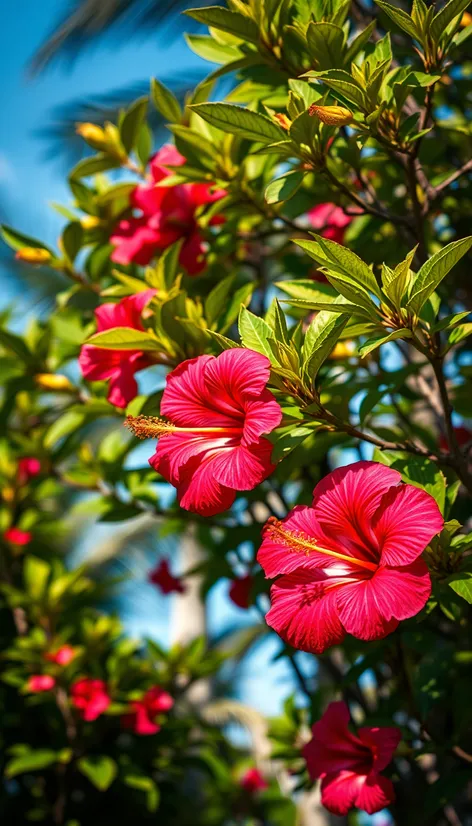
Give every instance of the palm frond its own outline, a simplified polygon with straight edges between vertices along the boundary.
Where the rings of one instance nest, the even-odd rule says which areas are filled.
[[[70,168],[90,151],[84,141],[76,132],[77,122],[89,122],[102,125],[107,121],[115,122],[121,109],[125,108],[138,98],[149,93],[149,81],[143,81],[93,97],[88,100],[74,99],[53,109],[50,115],[48,125],[37,131],[36,135],[46,142],[45,160],[58,159]],[[203,72],[187,71],[184,77],[177,75],[162,79],[172,90],[178,99],[182,103],[188,91],[196,86],[204,76]],[[150,106],[148,122],[157,139],[164,134],[164,120],[154,107]]]
[[[204,0],[196,0],[192,3],[187,0],[78,0],[51,33],[46,41],[35,54],[30,64],[31,71],[35,73],[43,70],[60,55],[65,55],[72,60],[86,47],[105,33],[110,32],[116,37],[129,39],[130,35],[147,33],[154,36],[156,28],[165,24],[168,29],[167,35],[171,36],[180,32],[179,16],[182,11],[191,6],[205,5]]]

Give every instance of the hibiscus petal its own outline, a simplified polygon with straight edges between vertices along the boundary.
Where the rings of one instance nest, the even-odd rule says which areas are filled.
[[[118,263],[126,265],[132,262],[142,265],[147,265],[160,247],[159,244],[160,238],[157,232],[146,225],[142,225],[143,219],[132,219],[120,222],[110,239],[111,244],[116,246],[110,257],[112,261]]]
[[[204,516],[212,516],[227,510],[233,503],[236,495],[234,491],[222,485],[214,478],[210,463],[200,463],[199,459],[189,462],[186,468],[186,477],[177,488],[181,507]]]
[[[377,561],[379,553],[377,540],[371,526],[372,517],[380,502],[382,495],[390,488],[401,480],[400,473],[379,463],[363,461],[335,470],[317,484],[313,494],[313,504],[316,514],[326,533],[334,538],[339,538],[348,552],[354,553],[356,547],[369,558]]]
[[[360,787],[358,796],[355,805],[360,809],[370,814],[372,814],[386,807],[395,800],[395,793],[392,781],[382,775],[372,774],[366,778],[364,783]]]
[[[267,624],[275,630],[284,640],[297,649],[319,654],[331,646],[342,642],[345,632],[339,619],[336,603],[336,588],[329,588],[335,578],[329,579],[323,571],[312,571],[298,570],[292,574],[281,577],[271,588],[271,608],[266,616]]]
[[[259,484],[271,474],[276,467],[270,461],[273,446],[267,439],[262,439],[248,447],[240,446],[227,448],[221,451],[211,461],[211,468],[215,478],[219,483],[235,490],[251,490]]]
[[[219,189],[209,184],[199,183],[201,184],[196,183],[191,185],[190,192],[190,199],[195,208],[203,205],[217,201],[226,196],[227,192],[223,189]]]
[[[233,348],[220,354],[207,368],[207,384],[209,393],[220,393],[224,390],[235,402],[240,403],[245,399],[248,403],[251,397],[259,397],[266,387],[270,374],[270,363],[267,357],[254,351],[240,348]]]
[[[347,632],[360,639],[366,640],[381,639],[396,629],[399,620],[407,619],[417,614],[425,605],[431,592],[431,584],[428,570],[422,560],[418,560],[410,565],[396,569],[390,568],[379,568],[375,575],[370,579],[343,586],[337,590],[337,603],[340,618]]]
[[[126,326],[135,329],[143,329],[141,317],[143,310],[156,294],[157,290],[153,289],[147,289],[123,299],[118,305],[122,313],[122,318],[119,325],[113,326]]]
[[[402,485],[391,489],[382,498],[372,521],[373,529],[382,550],[381,561],[383,565],[396,566],[407,565],[415,560],[424,550],[433,537],[442,530],[444,520],[434,499],[427,492],[411,485]]]
[[[345,815],[356,805],[360,793],[366,781],[366,776],[349,771],[341,771],[343,772],[329,774],[321,781],[321,803],[326,809],[334,814],[341,816]]]
[[[123,353],[111,350],[107,350],[90,345],[83,345],[80,352],[79,359],[79,365],[83,376],[90,381],[96,381],[108,379],[119,370],[122,360]]]
[[[188,275],[192,276],[200,274],[205,269],[206,265],[205,249],[203,245],[203,238],[197,230],[194,230],[185,240],[179,255],[179,262],[186,268]]]
[[[186,163],[186,158],[171,144],[166,144],[156,152],[151,161],[150,168],[153,179],[156,183],[169,176],[172,173],[168,166],[180,166]]]
[[[135,188],[131,194],[130,199],[131,206],[142,211],[145,216],[152,216],[156,211],[160,209],[167,193],[165,187],[157,187],[153,181],[152,183],[145,185],[140,185]]]
[[[269,522],[264,531],[264,539],[258,552],[257,559],[264,571],[267,578],[272,578],[280,574],[287,574],[299,568],[331,568],[335,567],[343,574],[352,574],[352,567],[343,563],[339,559],[313,551],[304,551],[303,547],[295,545],[291,546],[282,541],[272,532]],[[292,533],[296,536],[301,533],[315,543],[328,549],[336,550],[336,546],[327,541],[318,522],[313,508],[306,506],[296,506],[285,519],[280,522],[281,527]]]
[[[369,749],[354,735],[348,729],[350,718],[349,710],[345,702],[331,702],[320,720],[312,727],[313,739],[303,747],[303,755],[307,763],[307,767],[311,778],[322,777],[329,773],[356,769],[358,774],[361,767],[364,773],[371,770],[372,757]]]
[[[234,405],[232,418],[224,410],[220,410],[218,393],[209,392],[206,379],[206,372],[209,366],[216,360],[214,356],[203,355],[196,358],[184,361],[167,376],[166,385],[162,399],[160,409],[161,415],[168,418],[175,424],[181,427],[234,427],[242,424],[242,411],[239,415]]]
[[[266,433],[269,433],[279,425],[282,419],[282,411],[280,406],[273,395],[269,390],[264,389],[257,400],[251,400],[245,403],[245,417],[242,443],[246,445],[257,442],[260,436]]]
[[[130,401],[136,397],[138,389],[136,381],[134,377],[134,371],[132,367],[127,367],[123,366],[111,379],[107,398],[109,402],[119,408],[125,408]]]
[[[227,438],[210,438],[204,435],[197,436],[191,433],[182,433],[176,432],[160,437],[156,451],[149,461],[152,467],[167,478],[172,484],[177,485],[186,474],[186,466],[188,462],[197,457],[202,461],[216,455],[218,451],[227,451],[234,441]]]
[[[382,771],[391,761],[394,753],[401,739],[401,732],[399,728],[395,727],[363,727],[358,729],[358,733],[359,739],[371,749],[373,757],[373,769],[377,772]]]

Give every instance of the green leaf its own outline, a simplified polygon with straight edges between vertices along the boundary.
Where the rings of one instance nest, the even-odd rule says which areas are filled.
[[[385,294],[392,302],[396,309],[400,309],[402,305],[402,300],[410,281],[411,276],[410,269],[412,261],[416,252],[416,246],[408,255],[405,260],[400,263],[393,271],[385,269],[383,273],[383,290]]]
[[[309,311],[310,310],[318,311],[321,310],[325,310],[341,314],[355,314],[363,311],[363,308],[360,308],[356,305],[352,304],[345,300],[342,296],[338,296],[338,301],[321,301],[306,299],[281,299],[282,303],[289,303],[291,306]]]
[[[189,107],[209,123],[225,132],[263,143],[270,143],[284,139],[285,135],[283,131],[279,126],[264,115],[231,104],[221,103],[202,103],[193,105]]]
[[[273,336],[273,332],[269,325],[261,318],[253,314],[243,306],[241,306],[238,325],[240,337],[243,344],[246,348],[254,350],[266,356],[272,361],[274,356],[267,340]]]
[[[380,290],[373,272],[363,260],[353,252],[344,246],[321,236],[314,235],[329,260],[335,264],[339,270],[348,276],[356,283],[360,285],[379,298],[381,295]]]
[[[349,45],[344,57],[344,61],[346,65],[349,65],[354,58],[363,47],[369,40],[376,26],[376,22],[374,19],[365,29],[361,30],[359,34],[355,37],[353,39]]]
[[[178,123],[181,121],[182,111],[179,103],[173,92],[169,89],[156,78],[151,78],[151,96],[155,107],[169,123]]]
[[[120,124],[120,138],[124,148],[128,154],[134,149],[142,125],[146,116],[148,105],[148,96],[136,99],[126,112]]]
[[[74,261],[83,243],[84,231],[80,221],[73,221],[66,226],[62,233],[62,245],[67,258],[72,262]]]
[[[465,318],[470,315],[470,310],[466,310],[458,313],[454,313],[447,316],[435,324],[431,328],[431,333],[439,332],[451,329],[457,325],[461,321]]]
[[[374,460],[391,467],[401,473],[403,481],[425,490],[435,499],[442,513],[444,512],[446,493],[446,481],[442,472],[433,461],[425,457],[406,455],[400,452],[390,451],[383,451],[376,449],[373,456]]]
[[[210,27],[224,31],[234,35],[244,41],[259,43],[260,36],[259,29],[254,20],[244,14],[216,6],[217,7],[204,7],[186,10],[185,14],[202,23]]]
[[[133,350],[141,350],[150,351],[162,349],[158,341],[150,331],[143,331],[136,329],[125,327],[115,327],[96,334],[90,337],[86,343],[104,349]]]
[[[303,181],[305,172],[299,170],[295,170],[286,173],[269,184],[265,191],[265,199],[268,204],[273,204],[288,200],[297,192]]]
[[[412,286],[412,293],[407,306],[415,315],[418,315],[422,307],[443,279],[460,259],[469,251],[472,246],[472,235],[465,238],[451,243],[430,258],[420,269]]]
[[[275,286],[293,298],[305,300],[326,301],[334,301],[336,294],[333,288],[329,285],[309,279],[298,279],[275,282]]]
[[[6,349],[12,352],[27,364],[35,364],[35,358],[23,340],[17,335],[5,330],[0,329],[0,345]]]
[[[290,426],[289,428],[285,428],[276,441],[271,456],[272,462],[277,462],[286,456],[309,436],[313,434],[313,428],[302,426],[296,427]]]
[[[472,604],[472,572],[460,572],[448,578],[448,583],[452,590],[469,603]]]
[[[359,355],[363,358],[377,348],[384,344],[397,339],[404,339],[413,337],[410,329],[399,329],[401,330],[396,330],[388,334],[381,334],[365,342],[359,349]]]
[[[335,68],[341,68],[343,64],[343,56],[345,36],[342,28],[329,22],[311,22],[308,27],[306,32],[307,42],[311,56],[315,61],[320,70],[327,70]]]
[[[80,758],[77,762],[77,766],[81,773],[86,776],[95,787],[100,791],[106,791],[111,785],[117,774],[117,766],[114,760],[107,756],[99,756],[91,755],[89,756]]]
[[[51,249],[40,241],[3,224],[4,225],[0,225],[0,234],[8,246],[15,250],[19,250],[25,247],[29,247],[47,250],[53,256],[54,254]]]
[[[135,774],[125,776],[123,781],[128,787],[145,792],[146,794],[146,803],[148,811],[153,812],[157,811],[160,799],[160,792],[154,780],[150,777]]]
[[[339,338],[347,322],[347,317],[328,311],[320,311],[307,330],[302,348],[303,368],[310,380],[314,381],[320,368],[331,352]]]
[[[44,446],[48,449],[54,447],[58,441],[64,437],[69,435],[83,425],[87,417],[84,409],[83,411],[75,410],[68,410],[56,419],[46,432],[44,439]]]
[[[116,168],[120,167],[121,163],[119,159],[104,153],[97,153],[96,155],[85,159],[79,162],[73,169],[70,174],[70,179],[78,179]]]
[[[185,34],[185,39],[190,48],[200,57],[210,62],[221,64],[226,64],[230,61],[241,59],[245,56],[237,47],[217,42],[214,38],[204,35],[193,35]]]
[[[419,40],[421,39],[421,35],[411,17],[406,12],[399,8],[390,5],[382,0],[376,0],[377,5],[396,23],[399,28],[411,35],[414,39]]]
[[[230,275],[219,282],[208,295],[204,303],[204,312],[206,320],[210,326],[219,318],[226,308],[227,304],[227,300],[235,279],[234,275]]]
[[[25,589],[32,599],[37,600],[41,599],[45,592],[47,583],[51,569],[49,564],[45,560],[29,555],[25,560],[23,577],[24,575]]]
[[[349,73],[345,71],[336,69],[318,72],[310,70],[301,77],[306,77],[319,79],[327,86],[340,94],[348,101],[354,104],[363,111],[365,107],[365,95],[364,90],[360,87]]]
[[[6,777],[11,778],[15,777],[16,775],[45,768],[57,762],[58,756],[56,752],[50,749],[38,749],[33,751],[29,751],[25,754],[14,758],[7,763],[5,770]]]
[[[472,323],[468,323],[457,326],[449,335],[448,342],[449,347],[456,345],[461,341],[472,334]]]
[[[435,16],[432,21],[429,31],[434,43],[440,42],[441,38],[447,27],[454,19],[456,17],[464,12],[470,4],[471,0],[450,0]]]

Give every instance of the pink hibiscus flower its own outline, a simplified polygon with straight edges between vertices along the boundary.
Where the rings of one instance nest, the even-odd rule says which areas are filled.
[[[332,203],[320,203],[307,212],[313,229],[321,231],[322,236],[337,243],[342,244],[347,226],[352,222],[353,217],[348,215],[339,207]]]
[[[182,579],[179,577],[174,577],[170,571],[168,560],[164,559],[148,574],[148,581],[158,587],[164,595],[171,593],[184,593],[186,589]]]
[[[45,659],[55,664],[62,666],[66,666],[74,659],[76,655],[76,651],[71,645],[65,645],[53,652],[49,652],[44,655]]]
[[[8,542],[12,544],[20,546],[24,546],[28,545],[31,541],[33,537],[32,533],[29,531],[25,531],[17,527],[13,526],[4,531],[4,539]]]
[[[160,713],[166,712],[170,710],[174,704],[174,700],[168,693],[158,686],[154,686],[145,693],[142,699],[131,703],[131,710],[129,714],[123,716],[122,723],[126,728],[131,728],[137,735],[153,735],[160,731],[161,726],[155,722],[155,717]]]
[[[41,472],[41,463],[36,457],[24,457],[19,460],[17,470],[17,476],[18,484],[22,485],[27,484],[30,480]]]
[[[249,608],[250,602],[250,596],[253,584],[253,577],[248,574],[244,576],[233,580],[229,589],[229,597],[235,605],[243,609]]]
[[[311,779],[321,778],[321,802],[332,813],[342,816],[355,806],[372,815],[394,801],[395,795],[392,782],[380,773],[390,762],[401,738],[401,731],[395,727],[384,727],[380,728],[364,727],[359,729],[357,737],[347,729],[350,718],[348,706],[343,702],[334,702],[329,705],[321,719],[312,727],[313,739],[303,747],[303,753]]]
[[[258,554],[258,560],[269,578],[282,574],[271,589],[271,608],[266,617],[267,622],[287,642],[298,649],[318,653],[342,641],[347,632],[362,640],[380,639],[394,631],[400,621],[414,616],[424,607],[432,589],[427,565],[419,557],[432,538],[442,529],[443,519],[435,501],[428,493],[412,485],[400,484],[401,476],[396,470],[374,462],[359,462],[330,473],[315,487],[312,507],[298,506],[283,520],[269,519],[264,532],[264,539]]]
[[[56,681],[52,676],[48,675],[33,675],[28,679],[27,686],[28,691],[35,693],[47,692],[53,689],[55,685]]]
[[[79,363],[83,376],[90,381],[106,380],[110,378],[108,401],[117,407],[123,408],[137,395],[137,384],[134,377],[135,373],[149,366],[153,363],[148,353],[138,350],[112,350],[86,343],[81,349]],[[142,330],[141,313],[157,291],[150,289],[125,298],[115,304],[111,303],[103,304],[95,310],[98,333],[117,327],[122,327]]]
[[[268,788],[268,784],[260,771],[256,768],[250,768],[244,773],[239,782],[239,784],[244,790],[250,794],[254,794],[254,793]]]
[[[150,165],[151,179],[149,183],[137,186],[131,195],[131,206],[140,212],[139,216],[120,221],[109,241],[116,246],[110,260],[126,265],[132,262],[143,265],[148,264],[157,252],[166,248],[180,239],[184,239],[179,260],[190,275],[198,275],[206,266],[203,241],[196,218],[196,212],[199,207],[216,201],[227,195],[224,190],[214,190],[210,184],[196,183],[165,187],[155,186],[161,181],[173,174],[167,166],[179,166],[184,164],[186,160],[172,145],[165,145],[153,158]],[[223,221],[220,215],[209,221],[214,225]]]
[[[108,708],[111,703],[111,699],[106,689],[106,685],[104,681],[97,679],[83,678],[78,680],[71,686],[70,693],[72,705],[77,709],[81,718],[85,721],[94,721]]]
[[[141,438],[160,436],[156,452],[150,459],[151,466],[176,488],[182,508],[206,516],[222,512],[231,506],[238,491],[251,490],[275,470],[271,460],[272,444],[261,435],[268,433],[280,424],[282,411],[271,392],[266,388],[270,371],[270,363],[266,357],[250,350],[235,348],[224,352],[217,357],[205,355],[183,362],[167,376],[167,383],[161,402],[161,412],[169,421],[143,417],[128,417],[127,424]]]

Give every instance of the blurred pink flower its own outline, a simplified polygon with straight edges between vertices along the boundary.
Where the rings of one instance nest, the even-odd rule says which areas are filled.
[[[202,183],[181,184],[167,187],[156,185],[174,173],[167,166],[182,166],[186,160],[172,145],[164,145],[151,160],[150,170],[152,180],[148,183],[137,186],[131,194],[131,206],[140,211],[141,215],[120,221],[109,240],[116,246],[110,258],[117,263],[126,265],[132,262],[142,265],[148,264],[157,252],[166,248],[180,239],[184,239],[179,259],[189,275],[198,275],[206,266],[203,241],[196,218],[196,211],[200,206],[215,202],[226,195],[226,190],[214,190],[210,184]],[[222,222],[222,216],[215,216],[209,223],[214,225]]]

